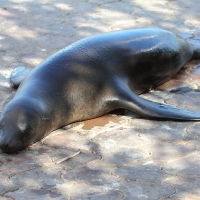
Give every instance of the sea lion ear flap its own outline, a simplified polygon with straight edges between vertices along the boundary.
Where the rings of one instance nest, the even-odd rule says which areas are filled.
[[[44,118],[43,116],[42,121],[49,121],[49,118]]]

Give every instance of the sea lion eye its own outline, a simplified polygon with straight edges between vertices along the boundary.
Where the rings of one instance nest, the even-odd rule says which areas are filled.
[[[18,128],[22,131],[25,131],[27,127],[27,124],[25,122],[21,122],[18,124]]]
[[[33,127],[26,123],[20,123],[22,124],[18,124],[18,128],[22,131],[20,132],[24,132],[29,133],[33,131],[35,129]]]
[[[18,128],[23,132],[32,132],[34,128],[33,127],[29,121],[23,121],[25,122],[21,122],[18,124]]]

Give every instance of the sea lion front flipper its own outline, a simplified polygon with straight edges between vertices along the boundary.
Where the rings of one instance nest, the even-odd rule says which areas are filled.
[[[185,121],[200,120],[200,113],[196,112],[192,112],[174,107],[169,105],[153,102],[142,98],[137,95],[131,91],[127,92],[123,90],[123,94],[121,94],[119,99],[118,102],[118,106],[123,106],[121,107],[132,111],[146,118],[157,119],[165,119],[180,120]]]
[[[12,72],[10,78],[10,82],[12,86],[13,87],[17,88],[27,75],[28,74],[29,74],[31,70],[28,70],[24,67],[17,67],[19,68],[15,68]]]

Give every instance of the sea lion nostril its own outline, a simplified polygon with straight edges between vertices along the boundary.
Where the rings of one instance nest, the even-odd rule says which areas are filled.
[[[7,149],[8,151],[9,145],[9,144],[0,143],[0,148],[4,153]]]

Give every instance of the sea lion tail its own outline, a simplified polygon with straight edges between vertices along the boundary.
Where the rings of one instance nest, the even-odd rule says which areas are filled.
[[[191,44],[193,47],[193,55],[191,59],[194,60],[200,59],[200,45],[198,44]]]

